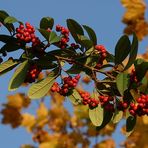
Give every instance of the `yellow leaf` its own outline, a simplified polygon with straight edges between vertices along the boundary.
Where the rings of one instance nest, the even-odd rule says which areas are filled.
[[[36,122],[36,120],[34,116],[28,113],[25,113],[22,115],[23,119],[21,125],[22,126],[24,126],[30,133],[32,130],[32,129],[34,126]]]
[[[37,122],[38,126],[42,127],[43,126],[47,123],[48,119],[48,109],[43,102],[41,102],[39,108],[37,110]]]
[[[148,115],[147,117],[146,115],[142,117],[143,123],[146,125],[148,125]]]
[[[39,147],[40,148],[57,148],[57,144],[59,143],[55,140],[47,142],[45,142],[40,144]]]

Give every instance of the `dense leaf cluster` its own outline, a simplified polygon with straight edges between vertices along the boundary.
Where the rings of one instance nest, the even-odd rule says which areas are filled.
[[[18,89],[24,82],[32,83],[28,92],[28,96],[32,99],[36,99],[44,97],[50,90],[57,79],[61,79],[61,86],[64,82],[64,77],[65,73],[69,77],[73,77],[73,75],[80,74],[88,75],[94,81],[94,90],[91,98],[99,102],[93,108],[88,105],[89,111],[89,116],[92,122],[97,128],[98,130],[106,126],[109,122],[118,123],[122,118],[126,118],[127,123],[126,126],[126,130],[129,134],[133,129],[136,122],[136,115],[132,114],[129,111],[132,103],[137,104],[137,100],[141,95],[145,95],[148,93],[147,86],[147,79],[144,78],[148,68],[148,63],[141,59],[136,59],[138,48],[138,41],[135,33],[133,33],[133,38],[130,42],[128,35],[123,35],[118,41],[115,47],[115,51],[114,55],[108,52],[103,45],[98,45],[97,41],[97,37],[93,29],[85,25],[81,25],[73,19],[67,19],[67,28],[60,26],[60,33],[57,25],[55,30],[54,27],[54,19],[49,17],[45,17],[41,19],[39,27],[35,29],[41,33],[43,40],[33,34],[29,34],[27,30],[23,29],[24,32],[20,33],[18,38],[18,26],[25,26],[22,22],[13,17],[9,16],[7,12],[0,10],[0,22],[2,23],[2,27],[6,27],[10,35],[0,34],[0,40],[3,44],[0,50],[1,58],[7,56],[8,53],[20,50],[23,52],[18,58],[8,57],[10,58],[0,64],[0,75],[4,74],[15,68],[16,68],[9,84],[8,89],[11,91]],[[66,95],[75,105],[83,104],[84,100],[76,86],[71,88]],[[37,77],[40,72],[45,70],[49,70],[47,77],[38,81]],[[100,96],[113,99],[106,101],[105,100],[103,106],[101,103]],[[130,74],[126,71],[134,64],[134,69]],[[148,115],[148,105],[146,102],[144,115]],[[34,41],[34,38],[39,40],[36,45],[29,43]],[[75,43],[69,41],[69,31]],[[28,76],[34,77],[33,81],[26,81]],[[36,67],[33,73],[31,68],[33,64]],[[128,56],[128,62],[124,65],[124,61]],[[112,111],[107,108],[112,105]],[[103,47],[103,50],[98,49],[98,47]],[[35,36],[29,39],[27,38],[34,35]]]

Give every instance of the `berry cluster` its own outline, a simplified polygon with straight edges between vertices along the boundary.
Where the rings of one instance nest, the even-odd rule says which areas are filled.
[[[59,47],[63,49],[66,48],[67,44],[68,41],[69,43],[69,30],[66,28],[60,25],[56,25],[56,31],[61,33],[62,37],[59,43]]]
[[[26,78],[24,82],[25,83],[30,83],[35,82],[35,81],[38,77],[38,76],[41,71],[41,69],[36,65],[31,65],[27,73]]]
[[[138,83],[138,80],[136,74],[136,72],[133,68],[130,75],[130,82],[133,83],[133,82]]]
[[[68,94],[69,90],[70,90],[76,87],[78,82],[80,78],[80,75],[79,74],[77,75],[73,78],[70,76],[64,78],[63,81],[64,82],[62,86],[60,87],[58,83],[56,82],[54,83],[51,89],[52,92],[57,92],[64,96],[66,96]]]
[[[131,103],[130,106],[129,110],[130,114],[134,116],[138,115],[139,116],[148,115],[148,95],[140,95],[142,96],[137,99],[137,103],[135,104],[136,103]]]
[[[93,109],[94,108],[98,106],[99,102],[100,101],[94,98],[91,98],[89,93],[85,91],[80,91],[79,93],[83,100],[82,101],[83,105],[89,105],[89,108]]]
[[[102,45],[97,45],[96,44],[95,49],[99,52],[100,56],[99,60],[96,66],[95,67],[95,68],[100,69],[101,68],[103,64],[103,60],[106,58],[107,54],[106,48]]]
[[[103,108],[108,111],[114,112],[114,103],[113,102],[114,98],[109,96],[99,96],[100,103]]]
[[[124,101],[120,101],[119,103],[118,101],[117,108],[117,109],[122,111],[126,111],[126,109],[127,109],[129,105],[128,102]]]
[[[36,38],[35,32],[35,28],[34,27],[29,24],[31,23],[26,23],[25,26],[22,24],[20,24],[19,28],[16,28],[16,38],[18,38],[20,40],[26,42],[24,43],[28,43],[32,42],[32,46],[35,46],[40,44],[41,42],[37,36]]]
[[[73,49],[77,49],[80,48],[78,44],[72,43],[71,42],[71,46]]]

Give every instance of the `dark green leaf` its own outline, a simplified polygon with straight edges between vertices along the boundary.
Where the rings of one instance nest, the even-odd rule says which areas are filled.
[[[61,38],[58,36],[57,35],[55,32],[50,32],[49,39],[49,43],[52,44],[60,41]]]
[[[134,62],[137,56],[138,48],[138,40],[136,35],[134,32],[133,37],[133,39],[131,47],[129,59],[127,64],[124,69],[125,70],[129,68]]]
[[[142,62],[142,63],[138,65],[134,68],[136,68],[136,75],[138,80],[141,81],[145,75],[148,69],[148,62]]]
[[[50,17],[43,17],[40,22],[40,28],[43,29],[47,30],[48,28],[52,29],[54,24],[54,19]]]
[[[16,90],[24,81],[26,77],[27,72],[29,67],[29,64],[27,60],[25,61],[21,64],[19,66],[14,73],[9,83],[8,90],[11,91]]]
[[[116,45],[115,50],[115,64],[121,64],[123,60],[127,57],[129,53],[131,48],[131,44],[129,39],[127,35],[123,35],[119,40]]]
[[[10,60],[12,59],[9,60],[4,62],[0,64],[0,75],[2,75],[6,73],[11,70],[18,65],[18,62],[14,60]]]
[[[39,31],[46,40],[49,41],[50,32],[46,31],[48,30],[42,29],[38,29]]]
[[[72,95],[71,93],[68,97],[71,102],[75,105],[76,105],[80,104],[82,99],[80,95],[76,89],[73,89],[72,91]]]
[[[96,130],[101,130],[103,128],[111,121],[113,114],[112,112],[106,111],[104,109],[103,121],[101,125],[96,128]]]
[[[6,18],[10,15],[8,13],[2,10],[0,10],[0,22],[6,27],[9,32],[14,32],[15,30],[14,26],[12,25],[14,24],[5,24],[4,22],[5,18]]]
[[[136,124],[136,117],[129,115],[127,119],[126,120],[126,136],[129,136],[133,131]]]
[[[93,42],[87,38],[87,37],[82,35],[78,35],[79,43],[80,44],[86,48],[86,50],[91,49],[89,48],[93,47]]]
[[[14,41],[12,41],[7,43],[0,49],[0,53],[3,53],[5,51],[10,52],[15,51],[21,48],[20,47],[15,41]]]
[[[29,88],[28,95],[31,99],[38,99],[44,97],[48,92],[52,86],[55,80],[59,74],[59,69],[57,68],[55,69],[49,73],[49,75],[44,79],[35,83]]]
[[[83,26],[85,30],[86,30],[88,34],[90,39],[93,43],[95,46],[97,43],[97,37],[93,29],[88,26],[84,25]]]
[[[77,43],[79,43],[78,35],[84,35],[84,33],[83,29],[79,23],[72,19],[67,19],[67,26],[70,31],[71,34],[76,42]]]
[[[89,109],[89,117],[91,121],[93,124],[93,125],[98,126],[100,126],[102,124],[103,120],[104,113],[103,108],[99,105],[93,109]]]
[[[129,80],[129,74],[123,73],[121,73],[117,75],[116,81],[117,87],[121,95],[123,95],[125,90],[127,90],[129,86],[129,82],[130,78]]]

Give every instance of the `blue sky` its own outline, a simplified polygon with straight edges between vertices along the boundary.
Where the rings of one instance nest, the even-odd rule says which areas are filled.
[[[114,48],[117,41],[122,34],[124,26],[121,22],[121,19],[124,13],[124,9],[121,5],[119,0],[113,0],[115,1],[107,0],[65,0],[61,1],[55,0],[56,1],[44,0],[27,0],[23,1],[13,0],[10,1],[6,0],[1,0],[0,5],[0,9],[7,11],[10,15],[14,16],[20,20],[24,22],[29,22],[33,25],[37,27],[41,18],[45,16],[52,16],[55,20],[55,24],[59,24],[64,25],[67,18],[72,18],[77,20],[80,24],[84,24],[92,27],[95,31],[97,35],[99,44],[104,44],[109,51],[114,52]],[[13,130],[8,126],[0,125],[0,141],[1,139],[0,147],[7,148],[18,148],[21,144],[26,143],[32,143],[31,136],[27,134],[27,133],[24,129],[20,128]],[[0,89],[0,104],[6,100],[6,95],[11,93],[7,91],[8,82],[12,73],[10,73],[0,77],[1,86]],[[148,39],[147,37],[139,46],[140,53],[144,53],[146,48],[148,45],[147,43]],[[115,134],[114,137],[118,136],[117,140],[118,142],[121,140],[119,134]]]

